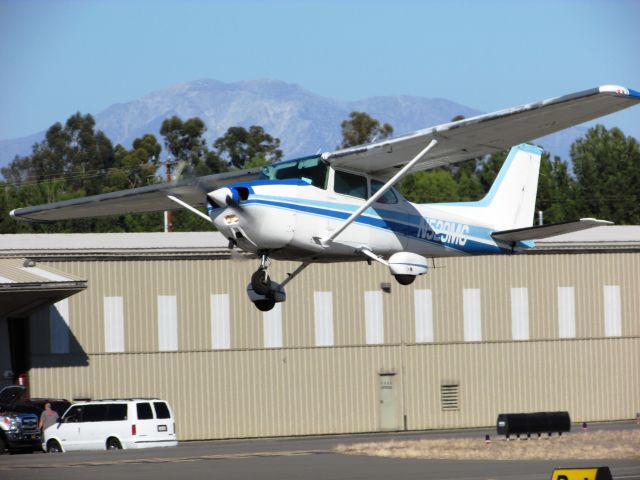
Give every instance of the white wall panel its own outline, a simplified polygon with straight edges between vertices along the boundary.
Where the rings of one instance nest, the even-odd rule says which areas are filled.
[[[414,304],[415,326],[415,341],[418,343],[429,343],[434,341],[433,326],[432,291],[428,289],[416,289],[414,292]]]
[[[559,338],[576,338],[575,307],[575,298],[574,287],[558,287],[557,291],[558,303],[558,318]]]
[[[529,340],[529,322],[528,299],[528,288],[511,288],[511,310],[512,332],[512,340]]]
[[[264,348],[281,348],[283,345],[282,318],[282,303],[276,303],[273,309],[263,313],[264,344]]]
[[[68,299],[64,299],[54,304],[49,306],[50,349],[52,353],[64,354],[69,352],[69,332],[69,306]]]
[[[119,296],[112,296],[103,298],[104,326],[105,352],[125,352],[125,339],[123,298]]]
[[[332,292],[314,292],[314,310],[315,332],[315,346],[334,346],[333,314],[333,296]]]
[[[616,285],[606,285],[603,287],[604,293],[604,306],[605,336],[612,337],[621,336],[622,332],[621,311],[621,304],[620,287]]]
[[[175,295],[159,295],[157,298],[158,312],[158,347],[160,351],[178,351],[178,336],[177,313],[177,303]]]
[[[212,294],[210,298],[211,322],[211,343],[212,349],[230,349],[230,319],[229,294]]]
[[[464,327],[464,341],[482,341],[481,311],[481,293],[480,289],[463,289],[463,305]]]
[[[364,291],[365,313],[366,344],[384,344],[384,325],[383,302],[382,292],[378,291]]]

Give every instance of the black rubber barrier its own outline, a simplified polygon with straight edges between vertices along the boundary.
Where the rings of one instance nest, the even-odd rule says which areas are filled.
[[[509,435],[553,433],[558,433],[569,432],[571,428],[571,424],[570,417],[568,412],[538,412],[536,413],[499,414],[497,420],[497,431],[498,435]]]

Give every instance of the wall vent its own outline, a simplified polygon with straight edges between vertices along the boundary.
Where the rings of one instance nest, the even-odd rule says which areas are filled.
[[[441,386],[441,409],[444,411],[459,411],[459,384],[446,384]]]

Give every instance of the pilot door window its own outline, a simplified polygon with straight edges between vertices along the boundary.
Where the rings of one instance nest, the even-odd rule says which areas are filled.
[[[394,204],[398,203],[398,199],[394,191],[391,188],[385,192],[377,201],[378,203],[387,204]],[[371,180],[371,194],[373,195],[384,186],[383,182],[376,180]]]
[[[367,179],[366,177],[346,172],[338,171],[336,169],[334,177],[334,191],[337,193],[364,199],[368,198],[367,191]]]

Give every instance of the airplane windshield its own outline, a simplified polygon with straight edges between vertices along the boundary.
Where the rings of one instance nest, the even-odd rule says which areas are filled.
[[[328,167],[319,157],[315,157],[270,165],[263,167],[259,179],[264,180],[300,179],[314,186],[322,189],[326,189]]]

